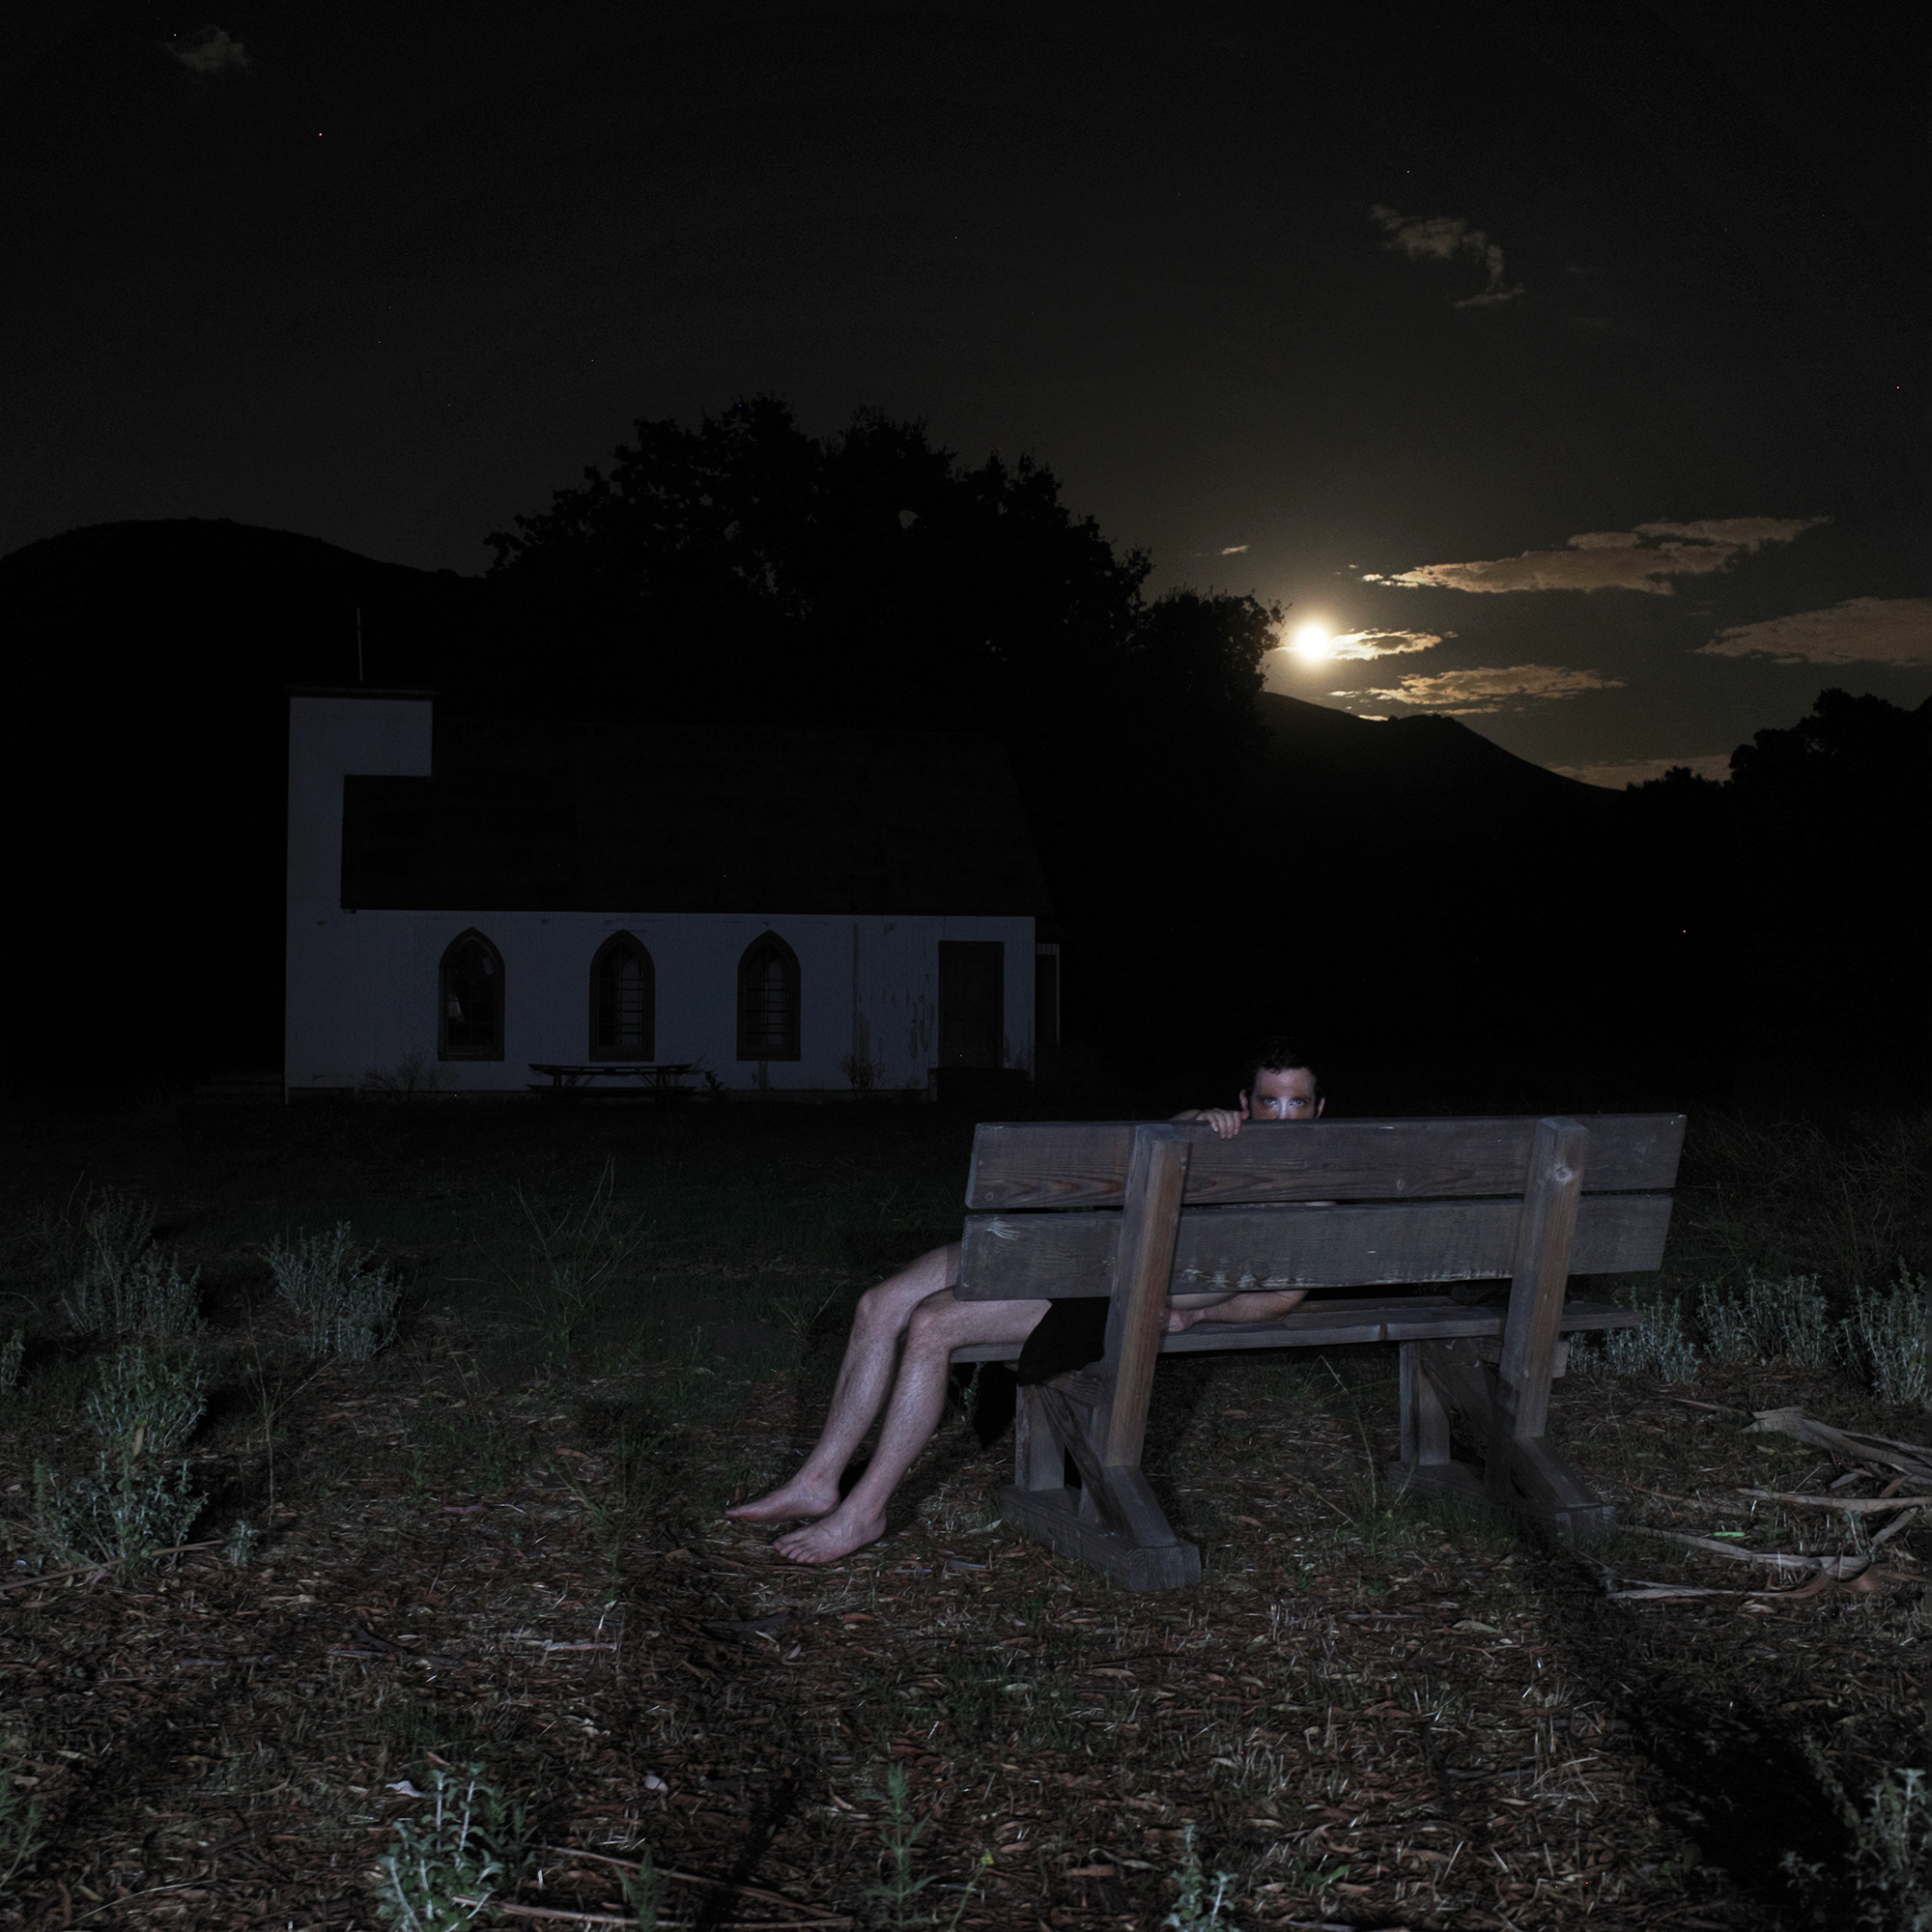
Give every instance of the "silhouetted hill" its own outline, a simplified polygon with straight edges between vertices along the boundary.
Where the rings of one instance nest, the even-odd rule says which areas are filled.
[[[257,681],[348,684],[357,682],[356,610],[361,609],[366,679],[392,686],[418,684],[437,673],[453,633],[480,612],[484,582],[371,559],[310,537],[215,519],[118,523],[78,528],[0,557],[0,611],[23,664],[33,666],[33,651],[83,651],[97,673],[124,691],[213,682],[238,696]]]
[[[1377,787],[1405,797],[1448,792],[1483,796],[1493,802],[1507,798],[1543,810],[1612,812],[1620,795],[1584,783],[1520,758],[1453,718],[1434,715],[1384,721],[1368,720],[1277,693],[1264,693],[1258,701],[1267,734],[1269,759],[1286,769],[1295,768],[1346,785]]]

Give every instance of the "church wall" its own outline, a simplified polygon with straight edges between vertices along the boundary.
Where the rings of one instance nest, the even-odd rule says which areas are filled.
[[[459,1092],[518,1091],[543,1079],[528,1063],[583,1064],[589,1060],[590,961],[609,936],[625,930],[649,950],[656,979],[655,1060],[699,1064],[734,1092],[849,1091],[849,1061],[879,1090],[924,1088],[937,1055],[937,945],[942,939],[1001,941],[1005,948],[1006,1065],[1031,1067],[1034,923],[1030,917],[858,918],[819,915],[348,911],[336,906],[291,923],[290,1092],[339,1090],[405,1079],[407,1065],[436,1072],[440,1089]],[[503,957],[504,1059],[437,1061],[439,967],[448,944],[472,927],[488,938]],[[790,945],[800,964],[801,1059],[759,1064],[737,1060],[737,967],[746,949],[769,929]]]

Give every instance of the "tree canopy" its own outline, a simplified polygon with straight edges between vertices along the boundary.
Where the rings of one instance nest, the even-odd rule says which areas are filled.
[[[781,400],[760,395],[689,428],[672,420],[639,421],[634,440],[543,511],[493,535],[493,580],[512,609],[542,616],[547,640],[571,632],[594,655],[605,703],[690,708],[714,721],[996,730],[1014,744],[1075,727],[1151,728],[1251,740],[1261,657],[1278,616],[1249,597],[1143,594],[1151,561],[1143,550],[1116,551],[1093,521],[1066,508],[1054,471],[1029,457],[968,466],[930,440],[924,425],[865,412],[833,436],[810,437]]]

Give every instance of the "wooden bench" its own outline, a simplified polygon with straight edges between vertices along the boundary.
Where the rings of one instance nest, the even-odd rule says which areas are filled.
[[[1569,1276],[1651,1271],[1661,1266],[1684,1126],[1682,1114],[1251,1124],[1228,1142],[1202,1124],[982,1123],[975,1134],[958,1294],[964,1299],[1109,1296],[1105,1358],[1086,1371],[1019,1392],[1014,1484],[1001,1491],[1002,1514],[1019,1529],[1137,1589],[1170,1588],[1199,1579],[1199,1548],[1176,1537],[1140,1468],[1154,1362],[1163,1353],[1377,1342],[1400,1346],[1401,1483],[1484,1500],[1571,1541],[1608,1530],[1613,1513],[1544,1438],[1550,1388],[1569,1333],[1634,1325],[1632,1312],[1566,1298]],[[1176,1336],[1161,1330],[1168,1293],[1290,1288],[1349,1291],[1508,1278],[1508,1307],[1470,1306],[1435,1293],[1309,1299],[1277,1321],[1199,1325]],[[954,1360],[1015,1359],[1018,1348],[984,1345],[954,1350]],[[1459,1433],[1480,1461],[1451,1456]]]

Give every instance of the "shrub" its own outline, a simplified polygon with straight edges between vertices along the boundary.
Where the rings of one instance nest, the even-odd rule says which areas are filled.
[[[16,1385],[24,1350],[24,1332],[16,1328],[5,1342],[0,1344],[0,1395],[10,1391]]]
[[[526,1812],[485,1782],[486,1767],[474,1763],[460,1776],[439,1769],[433,1775],[433,1809],[427,1820],[398,1824],[399,1846],[379,1863],[379,1909],[404,1932],[460,1932],[484,1913],[497,1894],[515,1885],[527,1859]]]
[[[1921,1770],[1910,1769],[1883,1777],[1869,1795],[1867,1812],[1854,1824],[1854,1879],[1865,1923],[1898,1932],[1925,1932],[1932,1927],[1932,1800],[1928,1799],[1926,1776]]]
[[[1715,1360],[1731,1363],[1781,1357],[1798,1366],[1815,1368],[1829,1365],[1836,1351],[1827,1299],[1815,1277],[1796,1274],[1769,1280],[1748,1271],[1743,1291],[1735,1293],[1707,1285],[1699,1291],[1697,1317]]]
[[[1210,1932],[1223,1925],[1222,1911],[1227,1892],[1234,1882],[1233,1875],[1216,1871],[1212,1900],[1206,1900],[1206,1876],[1194,1846],[1194,1826],[1188,1825],[1184,1831],[1182,1865],[1176,1875],[1179,1895],[1175,1909],[1161,1923],[1175,1932]]]
[[[150,1205],[108,1189],[87,1204],[78,1230],[64,1258],[67,1283],[61,1303],[75,1332],[84,1335],[148,1334],[163,1337],[190,1334],[199,1327],[198,1270],[184,1279],[178,1256],[164,1256],[153,1246],[154,1211]]]
[[[84,1255],[104,1274],[116,1278],[126,1273],[153,1240],[155,1213],[151,1205],[108,1188],[87,1202],[83,1221]]]
[[[335,1354],[359,1361],[371,1357],[395,1337],[401,1288],[384,1267],[369,1268],[374,1250],[357,1250],[353,1242],[351,1224],[344,1221],[327,1236],[298,1234],[292,1244],[272,1243],[268,1257],[279,1294],[306,1323],[311,1355]]]
[[[1573,1344],[1570,1356],[1572,1367],[1579,1373],[1600,1372],[1622,1376],[1648,1375],[1667,1383],[1693,1380],[1699,1360],[1697,1350],[1685,1333],[1681,1302],[1672,1297],[1657,1299],[1638,1310],[1638,1323],[1633,1328],[1609,1331],[1599,1348]]]
[[[566,1359],[577,1338],[598,1313],[617,1280],[631,1266],[647,1232],[638,1219],[618,1208],[614,1191],[614,1162],[608,1160],[587,1200],[554,1208],[541,1207],[519,1187],[517,1194],[536,1250],[530,1262],[505,1269],[505,1277],[521,1303],[529,1310],[550,1358]]]
[[[393,1069],[370,1068],[365,1074],[363,1091],[368,1094],[409,1099],[424,1094],[435,1094],[448,1090],[452,1083],[446,1070],[426,1055],[413,1052],[405,1055]]]
[[[157,1350],[135,1344],[102,1361],[98,1383],[86,1402],[87,1414],[102,1443],[93,1471],[65,1482],[43,1464],[36,1463],[34,1519],[38,1541],[59,1559],[74,1563],[106,1560],[131,1563],[182,1543],[207,1498],[189,1491],[189,1464],[178,1453],[203,1413],[205,1381],[194,1365],[177,1366]]]
[[[1839,1324],[1841,1350],[1849,1365],[1863,1375],[1881,1399],[1890,1404],[1927,1406],[1932,1394],[1932,1364],[1928,1364],[1927,1330],[1932,1312],[1927,1303],[1927,1285],[1924,1277],[1915,1277],[1901,1260],[1896,1281],[1884,1293],[1857,1287],[1852,1313]]]
[[[1932,1932],[1932,1795],[1924,1770],[1907,1769],[1886,1774],[1869,1792],[1865,1809],[1861,1813],[1816,1742],[1804,1738],[1801,1747],[1827,1803],[1837,1813],[1849,1835],[1851,1857],[1837,1869],[1806,1861],[1787,1850],[1779,1867],[1814,1909],[1814,1922],[1863,1926],[1874,1932]]]

